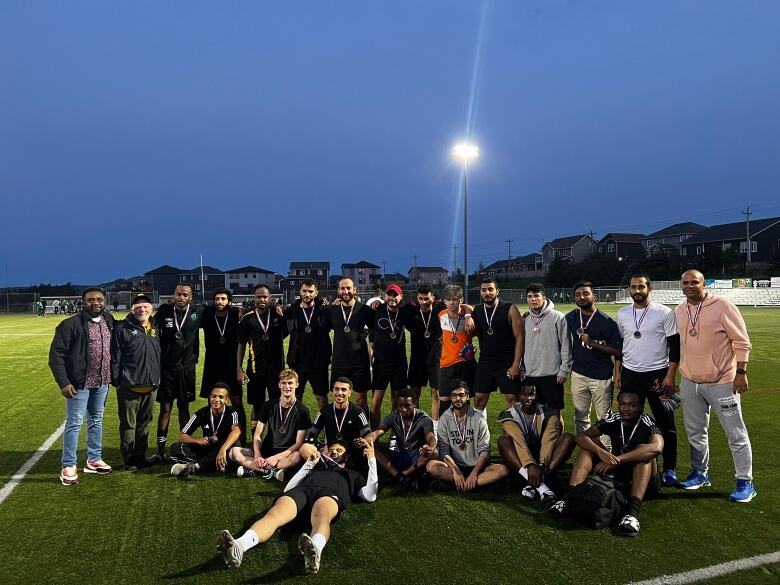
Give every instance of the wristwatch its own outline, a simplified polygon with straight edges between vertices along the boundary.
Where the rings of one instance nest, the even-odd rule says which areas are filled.
[[[736,371],[737,374],[743,375],[747,375],[747,370],[742,368],[737,368]]]

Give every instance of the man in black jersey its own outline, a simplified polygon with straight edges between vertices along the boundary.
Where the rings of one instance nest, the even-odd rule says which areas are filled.
[[[429,385],[431,392],[431,416],[434,422],[434,427],[438,423],[439,415],[438,373],[441,349],[441,327],[437,315],[446,308],[442,302],[434,303],[434,294],[430,285],[424,284],[419,286],[416,295],[416,300],[402,306],[400,310],[400,316],[403,324],[410,334],[410,355],[408,373],[408,382],[415,395],[415,399],[418,404],[423,386]]]
[[[279,400],[270,400],[263,403],[258,413],[258,420],[253,439],[252,448],[233,448],[230,452],[230,458],[241,466],[237,470],[238,477],[252,477],[259,473],[266,479],[274,478],[283,480],[285,470],[299,465],[303,462],[298,450],[304,443],[307,433],[311,426],[311,421],[308,409],[301,401],[296,398],[299,381],[297,373],[291,369],[284,369],[279,376],[279,387],[281,395]],[[265,438],[261,440],[263,431],[267,429]]]
[[[467,319],[467,331],[472,330],[479,340],[479,358],[474,379],[475,391],[475,409],[487,418],[486,408],[491,393],[497,389],[501,390],[508,406],[513,406],[520,389],[520,368],[523,356],[525,337],[522,318],[516,306],[511,303],[504,303],[499,300],[499,288],[495,279],[491,277],[486,277],[481,281],[480,290],[482,303],[474,308],[471,318]]]
[[[357,405],[368,413],[367,393],[371,388],[369,351],[366,340],[368,335],[366,328],[372,329],[374,325],[374,311],[367,306],[356,301],[354,282],[346,277],[339,282],[339,304],[329,307],[326,313],[328,326],[333,329],[333,350],[331,374],[331,386],[338,377],[345,377],[351,380],[353,388],[357,395]]]
[[[368,478],[364,477],[356,471],[344,468],[348,457],[348,447],[341,442],[333,442],[319,453],[313,445],[307,444],[300,450],[307,459],[306,463],[285,487],[284,494],[277,498],[272,507],[239,538],[235,538],[225,529],[218,534],[218,547],[227,566],[238,569],[247,550],[270,539],[276,530],[306,513],[310,515],[311,533],[300,535],[298,547],[304,558],[306,571],[313,574],[319,572],[321,553],[330,536],[331,526],[353,499],[357,498],[367,502],[375,502],[378,488],[376,460],[372,443],[368,442],[364,451],[368,464]]]
[[[298,299],[285,311],[285,318],[290,335],[287,356],[287,365],[297,371],[300,384],[296,394],[301,401],[307,381],[310,385],[320,410],[327,404],[329,388],[328,370],[332,353],[332,349],[326,317],[325,305],[318,295],[318,285],[314,279],[306,279],[301,282]]]
[[[577,435],[576,442],[581,449],[575,461],[570,480],[570,488],[585,481],[591,472],[601,476],[614,478],[617,485],[622,486],[627,493],[628,499],[624,515],[618,525],[618,533],[625,536],[637,536],[640,528],[638,519],[646,492],[657,493],[662,486],[656,459],[662,452],[664,443],[661,432],[652,419],[642,413],[643,403],[639,394],[623,390],[618,396],[618,411]],[[566,497],[552,505],[550,512],[557,516],[566,512]],[[605,434],[611,439],[611,450],[607,449],[598,438]]]
[[[195,400],[196,366],[199,356],[200,344],[199,333],[201,319],[204,307],[192,304],[192,287],[187,284],[179,284],[173,292],[173,304],[162,304],[153,318],[160,332],[161,362],[162,380],[156,399],[160,406],[158,418],[157,440],[158,458],[163,460],[173,402],[177,402],[179,426],[181,430],[190,418],[189,404]]]
[[[376,429],[381,419],[381,409],[387,386],[390,385],[392,394],[391,405],[395,406],[395,396],[400,389],[406,386],[407,376],[406,340],[403,322],[400,318],[400,304],[403,299],[402,289],[397,284],[391,284],[386,289],[385,302],[377,308],[374,316],[375,324],[370,336],[373,346],[372,358],[373,364],[372,386],[373,390],[370,419],[372,429]]]
[[[230,291],[224,288],[219,288],[213,292],[213,306],[205,307],[201,319],[201,325],[204,334],[205,354],[200,394],[201,398],[208,398],[212,387],[218,382],[225,382],[229,385],[231,405],[237,413],[242,433],[239,439],[242,446],[246,444],[246,415],[242,399],[243,389],[241,382],[236,378],[235,358],[238,346],[239,310],[231,305],[232,295]]]
[[[352,383],[348,378],[340,377],[333,382],[333,402],[321,409],[314,420],[309,436],[310,441],[316,441],[323,429],[325,433],[325,442],[329,444],[340,440],[350,447],[352,455],[359,456],[363,443],[359,440],[370,432],[368,420],[364,411],[358,406],[349,401],[352,391]]]
[[[216,471],[226,472],[228,461],[227,453],[238,439],[241,432],[237,414],[234,409],[226,405],[230,390],[225,383],[217,383],[212,388],[209,399],[209,405],[198,410],[185,425],[179,435],[178,442],[172,444],[170,452],[171,459],[176,462],[171,469],[171,474],[184,478],[197,472],[206,473]],[[203,438],[197,438],[192,435],[198,428],[202,429]]]
[[[280,394],[278,385],[280,373],[284,367],[283,340],[289,333],[284,319],[279,315],[271,304],[270,289],[265,285],[257,285],[254,290],[255,308],[244,314],[239,325],[239,341],[237,351],[237,376],[240,381],[247,384],[247,402],[252,405],[251,426],[254,431],[257,411],[266,399],[266,391],[271,399],[278,399]],[[244,357],[248,354],[246,372],[244,368]]]
[[[417,490],[414,477],[425,470],[426,465],[433,455],[436,448],[436,439],[431,418],[423,411],[416,408],[414,393],[410,388],[402,388],[398,393],[396,410],[384,417],[375,430],[365,437],[364,441],[375,445],[378,464],[389,477],[407,490]],[[376,442],[388,431],[392,431],[397,439],[397,448],[393,452]]]

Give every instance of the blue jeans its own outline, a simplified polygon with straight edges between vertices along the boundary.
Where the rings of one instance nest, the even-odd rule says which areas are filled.
[[[108,385],[104,385],[98,388],[88,389],[79,389],[74,397],[66,399],[66,419],[63,444],[62,467],[75,466],[77,463],[77,450],[80,431],[85,413],[88,413],[87,426],[87,462],[102,460],[102,436],[103,428],[102,423],[105,404],[108,391]]]

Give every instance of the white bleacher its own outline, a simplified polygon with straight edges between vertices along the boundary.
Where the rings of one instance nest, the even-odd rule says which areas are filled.
[[[725,298],[740,306],[775,306],[780,307],[780,288],[736,288],[732,289],[708,289],[708,291],[713,293],[718,296]],[[651,294],[651,301],[668,305],[676,305],[683,301],[685,297],[680,290],[662,290],[654,289]],[[627,304],[631,302],[631,298],[626,294],[616,301],[616,302]]]

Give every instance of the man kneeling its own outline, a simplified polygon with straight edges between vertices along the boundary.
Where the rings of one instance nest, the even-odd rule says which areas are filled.
[[[226,405],[230,390],[227,384],[218,381],[210,390],[209,405],[198,410],[185,425],[178,436],[178,442],[171,446],[170,457],[175,463],[171,469],[171,474],[184,478],[197,472],[206,473],[218,470],[224,472],[228,463],[227,452],[239,438],[241,431],[237,412],[231,407]],[[198,428],[202,429],[203,438],[196,438],[192,435]]]
[[[504,433],[498,440],[498,448],[502,458],[511,471],[520,474],[529,484],[522,490],[521,495],[530,500],[540,499],[543,506],[548,507],[556,501],[555,494],[545,483],[548,477],[555,474],[563,463],[569,459],[575,447],[574,437],[569,433],[563,433],[563,424],[560,411],[549,409],[538,403],[536,387],[530,384],[522,385],[519,395],[519,401],[499,414],[498,421],[502,424]]]
[[[489,464],[490,456],[490,435],[486,418],[469,405],[469,387],[464,381],[458,381],[450,394],[452,407],[441,416],[438,428],[438,448],[440,460],[431,460],[426,467],[427,471],[436,481],[455,484],[458,491],[472,491],[477,487],[485,486],[496,482],[510,473],[504,464]]]
[[[397,409],[382,419],[377,429],[366,436],[365,440],[374,442],[376,446],[377,461],[382,470],[389,475],[392,481],[398,483],[404,490],[415,491],[418,486],[413,478],[421,471],[425,470],[426,465],[435,451],[436,443],[432,419],[423,411],[416,408],[412,391],[409,387],[400,389],[397,395]],[[375,442],[390,430],[395,433],[397,448],[394,452]]]
[[[586,480],[591,471],[600,476],[613,478],[618,485],[622,484],[629,496],[624,515],[618,525],[618,533],[625,536],[637,536],[640,528],[639,519],[642,501],[647,491],[659,492],[661,485],[656,459],[663,449],[663,439],[659,429],[651,418],[642,414],[642,405],[639,395],[625,391],[618,394],[618,412],[607,417],[576,436],[576,444],[582,448],[575,461],[570,481],[570,489]],[[566,496],[551,507],[550,512],[555,515],[564,515],[566,507]],[[611,441],[611,452],[597,439],[602,435],[608,435]]]
[[[294,475],[285,488],[283,495],[276,499],[272,507],[239,538],[234,538],[227,529],[218,534],[218,548],[222,553],[225,562],[229,567],[236,568],[240,566],[245,551],[268,540],[278,528],[291,522],[306,511],[310,511],[311,535],[304,533],[299,537],[298,549],[304,556],[306,571],[310,573],[318,573],[321,553],[330,535],[330,528],[354,497],[367,502],[375,502],[378,488],[377,469],[373,443],[369,440],[364,451],[368,464],[369,471],[367,480],[356,471],[345,469],[348,447],[344,443],[337,441],[330,444],[320,454],[312,444],[304,444],[299,451],[306,461],[300,471]]]

